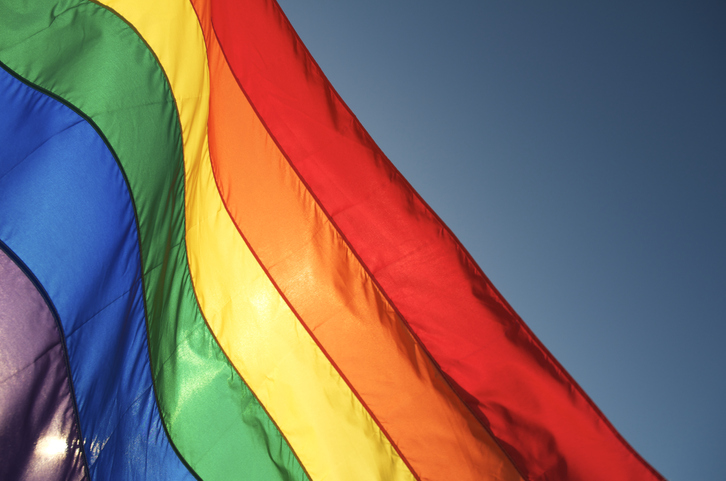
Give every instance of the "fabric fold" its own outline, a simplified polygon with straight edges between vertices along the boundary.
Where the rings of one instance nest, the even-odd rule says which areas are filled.
[[[129,21],[149,45],[167,73],[180,115],[184,149],[186,228],[186,242],[193,285],[202,311],[214,336],[237,370],[271,416],[310,475],[314,479],[413,479],[411,473],[349,386],[330,362],[270,280],[229,217],[216,186],[209,157],[207,130],[209,99],[209,74],[205,42],[195,11],[188,1],[170,0],[153,3],[109,0],[104,3]],[[175,23],[165,22],[165,16],[175,18]],[[178,40],[169,44],[169,37]]]

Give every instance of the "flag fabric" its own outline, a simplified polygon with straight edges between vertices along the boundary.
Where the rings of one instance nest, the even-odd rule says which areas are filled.
[[[326,79],[274,0],[4,0],[0,6],[0,438],[3,444],[0,478],[13,479],[510,480],[652,480],[664,479],[631,448],[498,293],[458,240],[385,157]]]

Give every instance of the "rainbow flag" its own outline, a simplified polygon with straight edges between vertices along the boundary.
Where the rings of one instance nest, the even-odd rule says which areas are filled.
[[[0,3],[0,450],[0,479],[251,480],[649,480],[664,479],[629,446],[499,294],[461,244],[382,153],[326,79],[274,0],[5,0]]]

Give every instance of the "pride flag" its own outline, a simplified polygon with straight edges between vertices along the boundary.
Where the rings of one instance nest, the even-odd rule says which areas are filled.
[[[653,480],[662,479],[622,438],[493,287],[457,239],[386,158],[328,82],[274,0],[2,0],[0,10],[0,479],[257,480]]]

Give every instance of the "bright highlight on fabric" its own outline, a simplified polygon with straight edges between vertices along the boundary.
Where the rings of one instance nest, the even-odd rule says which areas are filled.
[[[37,445],[37,450],[43,455],[47,457],[52,457],[65,455],[68,449],[67,443],[65,439],[59,437],[47,436],[40,439]]]
[[[29,376],[0,382],[0,395],[22,406],[39,406],[23,429],[28,440],[3,459],[0,475],[32,478],[36,456],[57,458],[56,479],[459,480],[563,480],[662,479],[618,434],[496,291],[456,239],[380,151],[322,74],[274,0],[101,0],[40,0],[31,4],[14,0],[0,3],[0,145],[5,146],[0,159],[0,306],[13,306],[15,323],[8,322],[0,348],[20,346],[29,327],[45,336],[32,353],[50,349],[53,355],[23,358],[2,368],[1,380],[23,368]],[[0,421],[18,423],[1,403]],[[42,395],[32,388],[51,371]],[[23,279],[25,291],[7,288]]]

